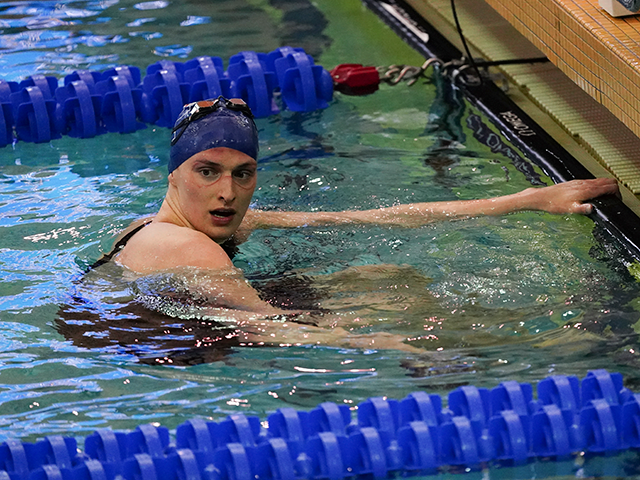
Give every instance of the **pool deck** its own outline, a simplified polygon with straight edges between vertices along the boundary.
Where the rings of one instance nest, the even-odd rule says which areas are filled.
[[[550,63],[512,65],[500,67],[500,72],[513,83],[509,93],[535,120],[548,130],[571,153],[596,175],[610,173],[626,186],[625,201],[638,214],[640,209],[637,197],[640,193],[640,16],[613,18],[600,8],[596,0],[456,0],[458,15],[465,37],[472,46],[473,54],[489,60],[525,59],[546,56]],[[455,28],[450,0],[406,0],[411,6],[462,50],[462,46]]]

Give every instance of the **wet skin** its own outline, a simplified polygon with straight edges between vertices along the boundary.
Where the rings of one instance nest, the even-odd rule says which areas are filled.
[[[184,266],[226,270],[234,267],[220,245],[237,231],[247,212],[256,184],[257,161],[241,152],[226,148],[216,148],[200,152],[191,157],[170,174],[167,194],[159,211],[150,224],[132,237],[117,258],[117,262],[138,273],[149,273]]]
[[[581,180],[540,188],[530,188],[512,195],[479,200],[409,204],[363,211],[323,212],[283,212],[248,210],[256,184],[257,161],[241,152],[226,148],[215,148],[200,152],[191,157],[170,174],[167,194],[161,208],[150,224],[135,234],[116,258],[116,262],[131,271],[143,275],[173,271],[187,267],[220,276],[220,281],[197,282],[192,289],[202,298],[211,299],[211,304],[228,308],[226,315],[241,322],[246,341],[269,326],[270,336],[280,343],[293,344],[327,344],[400,349],[416,352],[415,348],[403,343],[404,338],[379,333],[375,338],[368,335],[353,335],[338,326],[344,319],[334,315],[325,316],[322,323],[330,327],[326,329],[289,322],[269,322],[267,317],[275,315],[291,315],[292,311],[277,308],[263,300],[234,266],[220,244],[232,237],[241,240],[255,228],[297,228],[307,226],[346,224],[371,224],[404,227],[419,227],[435,221],[465,218],[483,215],[500,215],[521,210],[539,210],[554,213],[590,213],[593,207],[585,201],[601,195],[618,193],[617,183],[612,179]],[[307,313],[293,311],[294,315]]]
[[[257,161],[245,154],[226,148],[216,148],[201,152],[193,156],[177,169],[169,175],[169,182],[172,187],[166,201],[171,209],[162,209],[156,218],[159,221],[166,221],[202,232],[217,243],[222,243],[234,234],[240,225],[248,209],[256,184]]]

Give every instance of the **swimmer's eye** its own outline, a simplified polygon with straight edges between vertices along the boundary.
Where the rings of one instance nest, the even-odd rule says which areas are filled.
[[[200,175],[208,179],[219,177],[220,174],[214,170],[209,168],[203,168],[199,170]]]
[[[231,176],[234,182],[241,186],[251,186],[255,180],[256,174],[256,169],[254,168],[243,166],[231,172]],[[217,182],[220,179],[226,174],[224,169],[204,165],[196,168],[196,172],[204,182],[208,183],[208,184]]]
[[[252,169],[243,169],[234,172],[234,177],[239,181],[244,182],[248,182],[252,180],[255,176],[256,175],[256,171]]]

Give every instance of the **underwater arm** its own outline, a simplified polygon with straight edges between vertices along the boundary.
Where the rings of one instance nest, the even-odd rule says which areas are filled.
[[[233,325],[240,342],[248,346],[267,345],[284,347],[306,345],[322,345],[341,348],[387,349],[397,350],[413,353],[423,353],[422,349],[409,345],[407,337],[385,332],[379,332],[368,334],[355,334],[339,325],[344,321],[341,315],[300,310],[286,310],[278,308],[261,299],[257,291],[253,289],[239,272],[209,272],[202,270],[185,275],[191,279],[189,289],[203,304],[193,310],[192,316],[204,320],[211,318],[219,322]]]
[[[284,347],[308,345],[320,345],[341,348],[396,350],[418,354],[424,353],[424,350],[407,343],[410,339],[401,335],[384,332],[378,332],[366,334],[355,334],[337,324],[342,320],[338,315],[328,314],[321,317],[322,326],[309,324],[318,318],[309,312],[298,312],[289,310],[275,315],[262,315],[247,311],[222,309],[218,309],[202,310],[200,318],[204,320],[210,317],[220,323],[232,325],[240,342],[240,346],[277,346]]]
[[[530,188],[514,194],[486,199],[406,204],[370,210],[333,212],[298,212],[250,211],[247,215],[247,226],[252,229],[273,227],[278,228],[292,228],[306,226],[315,226],[349,224],[369,224],[411,227],[418,227],[436,221],[457,219],[488,215],[496,216],[514,212],[530,210],[544,211],[556,214],[568,214],[572,213],[585,214],[591,213],[593,206],[586,201],[604,195],[618,193],[618,187],[615,179],[600,178],[591,180],[576,180],[540,188]]]
[[[396,350],[416,354],[424,354],[424,350],[406,343],[408,338],[399,335],[385,332],[379,332],[368,334],[352,334],[341,327],[318,327],[293,323],[275,323],[268,321],[254,321],[252,325],[246,324],[241,327],[243,332],[240,336],[247,342],[256,345],[261,344],[283,346],[281,347],[308,345],[322,345],[337,348],[347,348],[389,350]]]

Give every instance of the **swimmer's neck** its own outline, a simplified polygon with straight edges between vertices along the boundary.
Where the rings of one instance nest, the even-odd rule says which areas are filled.
[[[189,222],[184,214],[183,215],[178,207],[177,209],[177,202],[175,201],[167,194],[163,201],[161,206],[154,218],[154,222],[160,222],[173,224],[177,226],[188,228],[196,230],[194,226]]]

